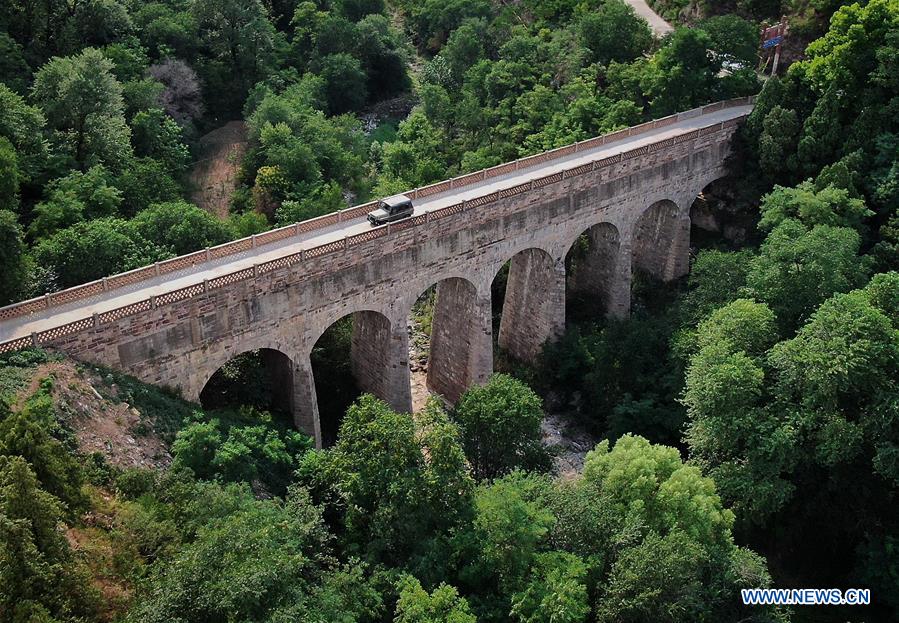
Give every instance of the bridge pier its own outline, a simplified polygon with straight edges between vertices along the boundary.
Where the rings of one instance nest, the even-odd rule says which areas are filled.
[[[556,262],[543,250],[531,248],[516,254],[510,263],[497,344],[518,360],[526,362],[535,362],[545,342],[557,338],[564,332],[565,320],[565,277],[564,262]]]
[[[666,200],[653,203],[638,219],[633,229],[632,267],[662,281],[671,281],[686,275],[689,271],[690,224],[689,205],[686,211],[681,209],[673,201]]]
[[[587,229],[588,245],[585,254],[575,258],[570,283],[571,291],[591,302],[593,307],[610,317],[620,318],[628,316],[630,308],[630,281],[631,277],[629,249],[629,241],[623,241],[617,226],[604,221]]]
[[[491,302],[489,291],[480,294],[471,282],[458,278],[448,278],[438,283],[433,316],[427,382],[429,389],[454,403],[470,385],[487,381],[493,370]]]
[[[316,448],[322,448],[322,440],[321,427],[315,387],[310,355],[307,353],[294,362],[292,390],[292,404],[294,423],[297,429],[310,436],[314,439]]]
[[[374,394],[389,404],[397,412],[411,412],[412,407],[408,355],[409,351],[408,336],[405,322],[400,320],[391,321],[380,313],[371,311],[361,311],[354,314],[350,356],[352,373],[359,387],[362,391]]]

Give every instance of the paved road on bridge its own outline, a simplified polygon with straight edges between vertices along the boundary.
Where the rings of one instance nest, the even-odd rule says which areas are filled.
[[[88,301],[77,301],[25,316],[0,322],[0,342],[26,336],[88,317],[94,313],[101,313],[208,280],[223,275],[295,253],[365,231],[371,227],[364,217],[350,220],[273,243],[242,253],[229,256],[113,290]],[[460,188],[422,198],[415,203],[415,215],[419,215],[524,183],[556,172],[643,146],[746,115],[751,111],[751,106],[737,106],[701,115],[606,144],[596,148],[578,152]]]

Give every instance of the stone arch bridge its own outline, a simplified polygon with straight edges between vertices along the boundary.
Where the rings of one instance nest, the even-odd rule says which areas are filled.
[[[491,285],[500,268],[510,263],[498,343],[515,357],[532,361],[545,341],[561,334],[565,317],[565,255],[584,232],[588,233],[590,250],[580,257],[575,287],[601,303],[609,315],[628,314],[632,271],[638,268],[666,281],[684,275],[689,269],[690,206],[706,185],[723,176],[733,133],[752,108],[751,97],[710,105],[412,191],[416,209],[413,218],[373,229],[365,220],[369,203],[0,309],[0,353],[37,344],[132,374],[145,382],[177,389],[188,399],[197,400],[210,376],[236,354],[261,349],[277,369],[297,426],[322,441],[310,356],[317,339],[338,319],[354,314],[350,365],[358,385],[404,412],[411,408],[407,323],[412,305],[423,292],[437,285],[428,376],[428,387],[453,402],[471,384],[483,381],[493,372]]]

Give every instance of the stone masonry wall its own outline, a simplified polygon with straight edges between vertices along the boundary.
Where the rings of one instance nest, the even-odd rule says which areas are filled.
[[[295,422],[304,430],[316,435],[319,427],[309,354],[318,337],[337,319],[358,311],[377,312],[390,322],[389,381],[379,384],[378,394],[393,405],[409,404],[408,370],[403,345],[406,319],[417,296],[431,286],[449,278],[465,279],[476,292],[474,303],[464,297],[458,310],[447,309],[434,324],[456,323],[457,329],[446,335],[444,350],[460,360],[445,364],[442,380],[434,379],[433,387],[451,399],[470,383],[485,380],[492,369],[490,330],[490,285],[499,268],[521,251],[540,248],[558,266],[577,237],[595,224],[608,223],[620,233],[619,254],[606,291],[610,313],[621,315],[629,308],[630,258],[636,223],[647,209],[663,199],[674,202],[681,220],[700,190],[722,175],[733,126],[713,133],[589,173],[566,179],[417,227],[407,228],[348,249],[316,257],[186,299],[57,339],[48,344],[78,358],[114,367],[153,384],[180,389],[186,398],[196,399],[209,377],[232,356],[250,350],[269,347],[285,354],[293,364]],[[688,239],[675,238],[677,250],[647,246],[642,230],[635,244],[641,262],[673,276],[684,269]],[[383,357],[384,349],[357,349],[358,359]],[[473,321],[459,324],[468,308],[477,310]],[[516,312],[523,322],[536,315]],[[358,361],[355,366],[362,372],[368,364]],[[457,346],[468,344],[465,356]]]

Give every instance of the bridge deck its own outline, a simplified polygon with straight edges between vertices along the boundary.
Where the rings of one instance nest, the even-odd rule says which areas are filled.
[[[207,262],[110,291],[88,301],[78,301],[0,322],[0,342],[23,337],[101,313],[208,280],[238,270],[295,253],[365,231],[371,228],[366,219],[361,217],[295,236],[242,253]],[[747,115],[753,107],[747,105],[733,107],[707,113],[599,146],[595,148],[574,153],[460,188],[418,199],[415,206],[415,216],[518,185],[556,172],[710,126]]]

